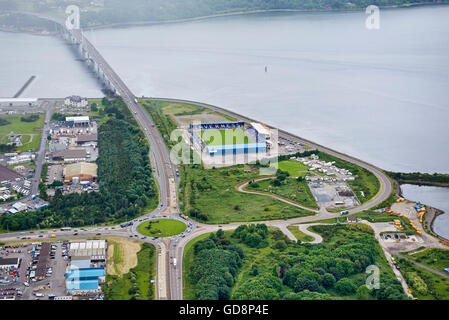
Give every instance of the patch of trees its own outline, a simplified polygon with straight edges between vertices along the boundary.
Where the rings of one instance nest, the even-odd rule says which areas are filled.
[[[80,114],[72,114],[70,115],[58,113],[56,112],[57,113],[53,113],[51,117],[51,121],[65,121],[66,119],[66,117],[75,116],[80,116]]]
[[[431,183],[442,184],[449,184],[449,174],[435,173],[431,174],[427,173],[414,172],[412,173],[386,172],[390,177],[402,183],[405,182],[420,184],[427,184]]]
[[[259,224],[255,225],[242,225],[237,228],[233,233],[231,237],[238,239],[242,243],[252,248],[263,248],[268,246],[268,227],[264,224]]]
[[[287,171],[283,171],[279,169],[278,169],[276,174],[276,178],[270,181],[270,185],[271,184],[274,186],[281,186],[285,181],[290,175]],[[254,188],[254,185],[253,186]]]
[[[0,126],[5,126],[11,124],[11,122],[5,119],[1,118],[0,119]]]
[[[8,153],[15,152],[16,148],[15,143],[11,145],[1,144],[0,145],[0,153]]]
[[[271,269],[254,266],[243,279],[234,292],[232,299],[268,299],[305,300],[327,300],[336,299],[335,295],[361,299],[406,299],[405,295],[400,284],[392,274],[381,273],[380,280],[381,285],[380,289],[368,289],[365,284],[365,276],[361,276],[369,265],[376,264],[376,247],[377,243],[371,232],[364,228],[355,228],[351,226],[323,226],[314,226],[314,231],[320,233],[324,239],[324,243],[317,245],[300,245],[287,240],[280,230],[269,232],[269,241],[271,249],[269,256],[276,262]],[[230,236],[245,239],[250,229],[265,229],[253,225],[240,227]]]
[[[191,217],[195,218],[200,221],[206,222],[208,219],[208,218],[207,214],[202,213],[199,209],[195,208],[189,208],[188,212],[188,216]]]
[[[121,114],[121,119],[111,119],[100,126],[98,131],[99,155],[97,160],[98,168],[98,181],[100,185],[100,191],[87,193],[62,195],[61,190],[56,191],[54,196],[49,198],[50,206],[33,212],[27,212],[10,215],[5,214],[0,217],[0,227],[11,231],[31,229],[36,227],[47,228],[66,226],[78,227],[88,225],[92,225],[112,221],[116,222],[129,220],[139,215],[145,206],[156,201],[157,195],[148,156],[149,150],[146,140],[123,100],[119,98],[110,103],[118,110],[117,114]],[[40,189],[42,197],[47,197],[45,184],[41,184]]]
[[[39,118],[39,114],[31,114],[27,116],[23,116],[19,119],[23,122],[34,122],[38,120]]]
[[[242,265],[243,251],[239,246],[231,245],[229,240],[225,236],[224,231],[220,230],[210,235],[207,239],[197,242],[194,246],[194,262],[191,268],[190,277],[189,281],[195,285],[195,298],[201,300],[222,300],[229,299],[231,294],[231,289],[235,282],[238,271]]]
[[[351,226],[324,226],[313,226],[315,232],[321,233],[325,242],[331,245],[307,245],[295,255],[285,259],[276,266],[275,273],[281,278],[284,285],[292,289],[296,294],[305,292],[305,296],[290,295],[283,297],[287,299],[310,298],[310,293],[317,293],[326,298],[329,290],[334,290],[339,296],[356,296],[383,299],[404,299],[405,295],[399,282],[389,274],[381,273],[381,288],[370,290],[364,286],[364,281],[357,280],[354,276],[365,272],[367,266],[376,264],[376,241],[370,233],[363,229],[355,229]]]

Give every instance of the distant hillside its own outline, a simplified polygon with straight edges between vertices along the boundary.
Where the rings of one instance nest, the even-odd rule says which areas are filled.
[[[407,0],[125,0],[73,0],[68,2],[57,0],[36,1],[32,0],[0,0],[0,10],[10,10],[43,12],[60,16],[64,15],[65,7],[69,4],[75,4],[81,7],[82,13],[81,22],[83,26],[97,26],[113,24],[140,22],[157,22],[169,20],[185,19],[220,14],[261,10],[305,10],[309,11],[322,10],[342,10],[361,9],[373,4],[382,7],[400,6],[418,4],[449,3],[449,0],[423,0],[419,1]]]

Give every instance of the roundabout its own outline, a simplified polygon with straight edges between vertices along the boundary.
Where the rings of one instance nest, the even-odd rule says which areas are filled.
[[[151,219],[146,221],[142,223],[137,226],[137,232],[144,236],[153,237],[164,238],[174,236],[183,233],[187,229],[187,225],[183,222],[179,220],[175,219],[161,218]]]

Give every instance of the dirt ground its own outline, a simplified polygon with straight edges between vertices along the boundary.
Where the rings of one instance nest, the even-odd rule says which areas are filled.
[[[141,242],[136,240],[117,237],[111,237],[107,238],[109,245],[108,245],[107,268],[107,274],[114,275],[122,275],[127,273],[130,269],[134,268],[137,264],[137,254],[141,248]],[[118,261],[114,261],[114,251],[119,249],[119,254],[117,258]]]
[[[178,116],[173,115],[175,114],[170,114],[175,121],[179,127],[183,128],[188,127],[189,124],[193,122],[200,122],[204,123],[213,122],[228,122],[229,120],[216,113],[208,111],[204,111],[203,113],[194,115]]]

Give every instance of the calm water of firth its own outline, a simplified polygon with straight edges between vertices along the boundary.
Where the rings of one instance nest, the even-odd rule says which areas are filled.
[[[445,213],[437,217],[434,222],[434,231],[438,234],[449,240],[449,188],[436,187],[430,186],[420,186],[407,184],[401,186],[402,193],[407,199],[420,202],[426,204],[444,211]]]
[[[218,105],[282,128],[303,137],[355,156],[388,170],[400,171],[449,172],[449,6],[426,6],[421,7],[385,10],[380,11],[380,30],[366,30],[364,12],[263,14],[219,18],[185,23],[86,31],[85,33],[136,95],[190,99]],[[68,47],[60,39],[20,34],[0,33],[0,96],[12,96],[31,75],[38,75],[37,79],[23,95],[29,97],[60,97],[76,94],[92,97],[101,95],[100,86]]]

